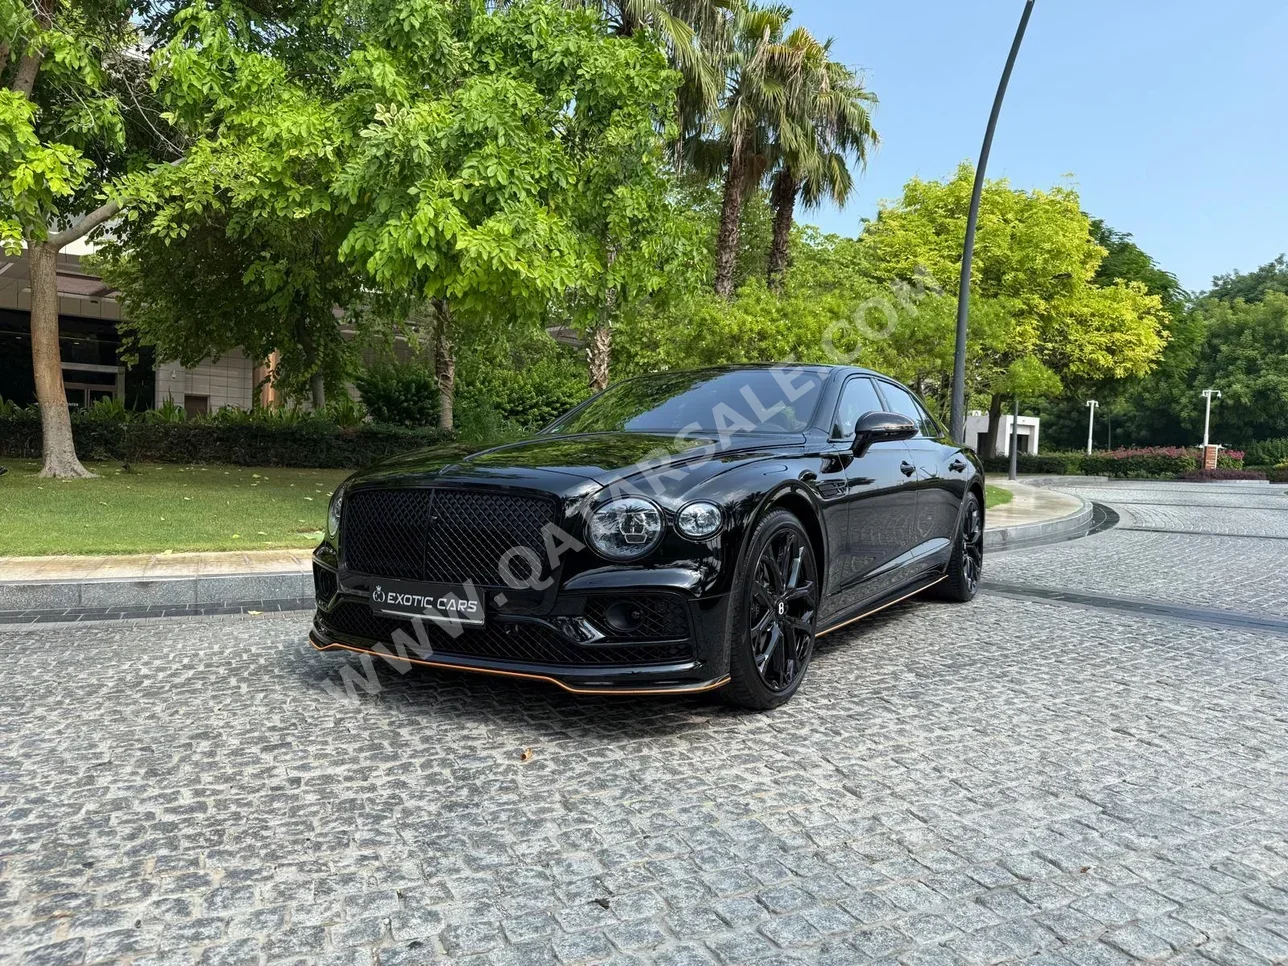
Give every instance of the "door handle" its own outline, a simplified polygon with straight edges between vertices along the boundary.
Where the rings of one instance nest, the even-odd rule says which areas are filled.
[[[914,464],[905,461],[901,463],[900,469],[904,476],[911,476],[916,472],[916,468]]]
[[[967,466],[966,462],[960,459],[956,459],[949,465],[949,469],[954,472],[961,472],[965,470]]]

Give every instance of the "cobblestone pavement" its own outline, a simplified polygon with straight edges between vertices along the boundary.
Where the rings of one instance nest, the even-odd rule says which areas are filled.
[[[749,716],[702,701],[579,700],[545,688],[467,676],[377,669],[382,687],[342,701],[327,685],[349,661],[307,649],[303,614],[0,628],[8,675],[0,694],[0,964],[422,964],[450,959],[464,963],[981,963],[1102,964],[1163,961],[1204,966],[1288,962],[1288,639],[986,594],[971,605],[908,605],[824,641],[803,692],[777,713]],[[1089,555],[1117,560],[1123,543],[1184,536],[1107,532],[1070,545],[992,557],[988,571],[1044,587]],[[1255,540],[1230,538],[1222,574],[1267,566]],[[1117,564],[1117,593],[1152,593],[1154,576]],[[1182,581],[1188,558],[1180,546],[1171,558]],[[1285,606],[1272,589],[1256,607]],[[1043,562],[1062,554],[1066,564],[1048,574]]]
[[[1087,499],[1109,504],[1123,516],[1119,527],[1085,540],[999,555],[989,561],[987,576],[993,580],[1109,595],[1141,598],[1248,613],[1288,615],[1288,489],[1278,486],[1228,488],[1224,485],[1131,482],[1067,489]]]

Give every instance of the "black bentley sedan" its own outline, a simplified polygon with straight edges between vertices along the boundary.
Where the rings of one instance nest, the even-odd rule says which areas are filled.
[[[956,444],[911,391],[881,374],[850,367],[764,365],[654,374],[615,383],[525,441],[483,450],[451,445],[401,456],[351,476],[332,496],[325,539],[314,554],[317,611],[310,639],[316,648],[377,653],[399,661],[544,680],[576,693],[674,694],[718,690],[738,706],[767,710],[791,698],[809,668],[816,638],[924,590],[957,602],[974,597],[982,566],[984,511],[983,469],[974,454]]]

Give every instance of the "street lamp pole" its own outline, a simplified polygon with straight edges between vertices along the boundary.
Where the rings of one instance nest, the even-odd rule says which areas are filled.
[[[1099,403],[1095,400],[1088,400],[1086,403],[1090,412],[1089,427],[1087,445],[1086,451],[1088,455],[1092,453],[1093,446],[1094,426],[1095,413]]]
[[[1018,478],[1018,421],[1020,414],[1019,396],[1014,397],[1014,411],[1011,423],[1010,450],[1010,455],[1008,479],[1015,482]]]
[[[965,443],[965,368],[971,273],[974,246],[986,169],[996,126],[1014,65],[1036,0],[1027,0],[999,85],[985,134],[975,178],[966,231],[960,280],[950,418],[952,438],[960,444]]]
[[[1222,398],[1222,394],[1220,390],[1210,388],[1202,391],[1201,394],[1206,398],[1206,408],[1203,445],[1205,450],[1209,445],[1209,436],[1210,422],[1212,399],[1214,395],[1217,398]]]

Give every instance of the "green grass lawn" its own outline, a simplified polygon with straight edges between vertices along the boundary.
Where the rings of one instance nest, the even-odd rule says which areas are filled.
[[[154,464],[137,465],[134,473],[125,473],[117,463],[86,464],[99,478],[89,480],[59,481],[38,478],[38,461],[9,461],[9,473],[0,478],[0,555],[103,554],[206,550],[309,548],[319,542],[331,491],[349,472],[345,470]]]
[[[986,509],[1008,503],[1013,499],[1013,494],[1007,489],[1000,487],[986,484],[986,491],[985,495]]]

